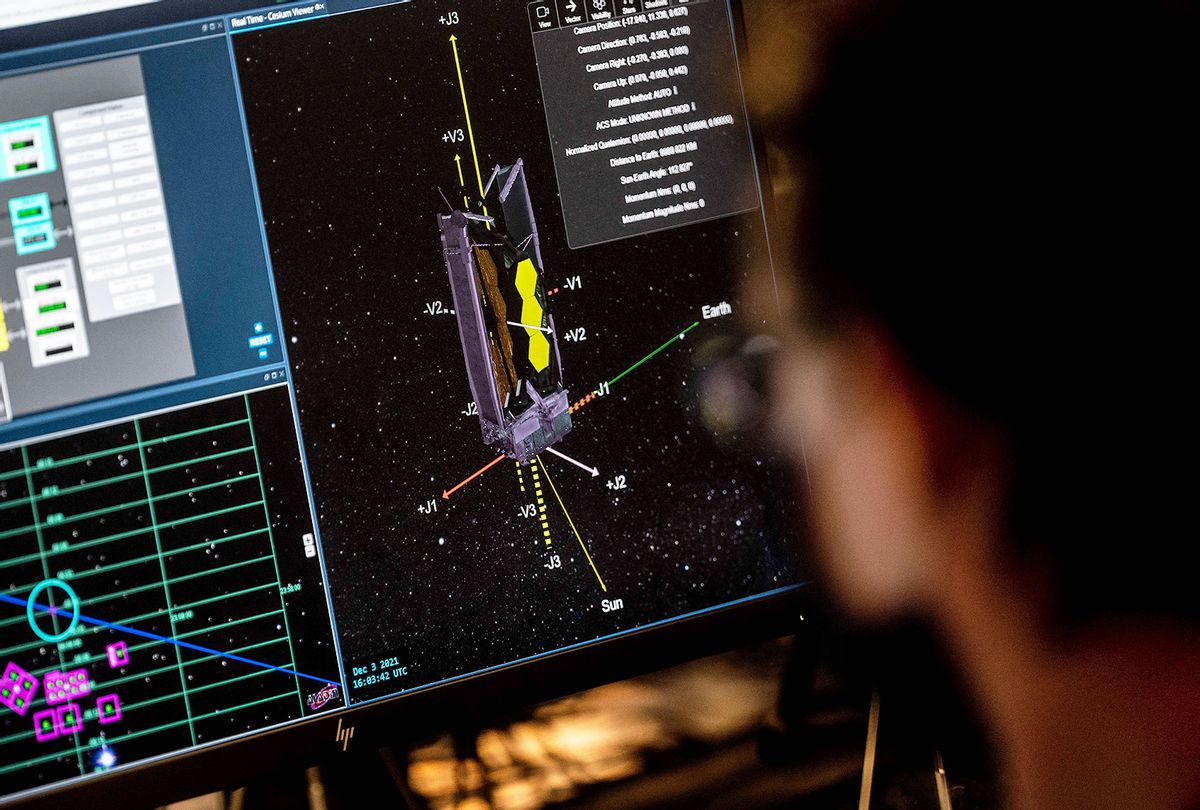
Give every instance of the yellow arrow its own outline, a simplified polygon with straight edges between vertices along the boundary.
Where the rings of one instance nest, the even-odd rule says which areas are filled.
[[[461,167],[461,158],[457,153],[454,158],[457,170],[459,183],[464,192],[463,199],[464,209],[469,209],[469,203],[465,191],[465,182]]]
[[[473,134],[473,130],[470,116],[457,46],[457,38],[454,34],[449,39],[453,50],[458,80],[467,128],[467,133],[471,148],[472,157],[474,165],[481,203],[484,195],[484,188]],[[483,212],[487,214],[486,205]]]

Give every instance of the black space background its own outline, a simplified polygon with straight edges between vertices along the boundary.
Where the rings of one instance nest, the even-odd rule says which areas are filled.
[[[330,622],[323,578],[318,559],[304,556],[303,535],[313,531],[290,402],[285,386],[258,391],[249,396],[261,471],[272,522],[275,555],[281,583],[300,587],[282,596],[286,608],[295,670],[334,683],[338,682],[337,660],[329,630]],[[313,713],[307,707],[307,697],[321,690],[322,684],[311,679],[301,679],[297,682],[305,701],[304,714]],[[340,693],[318,710],[325,713],[345,704]]]
[[[700,306],[734,298],[740,263],[765,251],[760,218],[754,214],[574,251],[565,242],[524,2],[445,4],[424,1],[237,35],[234,43],[317,506],[343,656],[356,665],[395,655],[410,668],[408,678],[349,691],[355,702],[739,598],[795,581],[765,503],[778,504],[781,483],[762,462],[722,456],[681,403],[689,353],[718,322],[703,324],[574,415],[575,428],[558,449],[600,469],[597,479],[546,453],[542,456],[609,590],[602,592],[553,496],[546,492],[554,547],[546,549],[539,524],[518,514],[533,492],[520,493],[513,462],[503,462],[444,502],[439,495],[495,456],[482,442],[477,418],[463,413],[470,396],[454,317],[426,315],[426,303],[451,299],[434,215],[455,192],[454,144],[442,143],[441,132],[464,125],[449,36],[456,33],[484,179],[490,166],[524,157],[542,241],[548,287],[579,274],[583,286],[550,299],[559,332],[584,326],[587,341],[560,343],[566,383],[574,400],[613,377],[700,317]],[[613,492],[603,486],[615,474],[627,475],[628,490]],[[452,7],[463,20],[451,30],[437,21]],[[624,610],[603,614],[600,599],[623,599]],[[439,505],[436,514],[418,514],[417,507],[431,498]],[[471,183],[470,147],[462,143],[463,169]],[[545,569],[550,552],[562,556],[562,569]]]

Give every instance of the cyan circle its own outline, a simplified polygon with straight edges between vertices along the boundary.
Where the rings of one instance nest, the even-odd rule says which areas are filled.
[[[56,643],[66,640],[78,625],[80,616],[79,601],[78,597],[71,587],[65,582],[59,579],[51,578],[38,583],[30,593],[27,603],[27,620],[34,633],[43,640],[49,643]],[[56,587],[65,591],[71,602],[72,610],[71,620],[66,630],[56,634],[48,634],[39,627],[34,616],[34,609],[38,595],[51,587]]]

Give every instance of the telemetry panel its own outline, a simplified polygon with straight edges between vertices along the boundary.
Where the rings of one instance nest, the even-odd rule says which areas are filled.
[[[578,247],[756,210],[759,204],[754,161],[740,87],[735,80],[738,68],[728,10],[721,0],[639,0],[560,4],[550,0],[538,0],[528,6],[568,244]]]

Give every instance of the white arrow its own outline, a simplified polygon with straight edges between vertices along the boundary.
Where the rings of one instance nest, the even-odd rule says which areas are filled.
[[[564,6],[569,12],[574,13],[577,7],[575,2],[572,0]]]
[[[600,474],[597,468],[593,467],[589,467],[574,459],[556,450],[552,447],[545,448],[551,453],[568,462],[590,473],[592,477],[596,477]]]
[[[548,334],[552,333],[550,329],[537,326],[509,321],[505,321],[508,325],[534,329]]]

